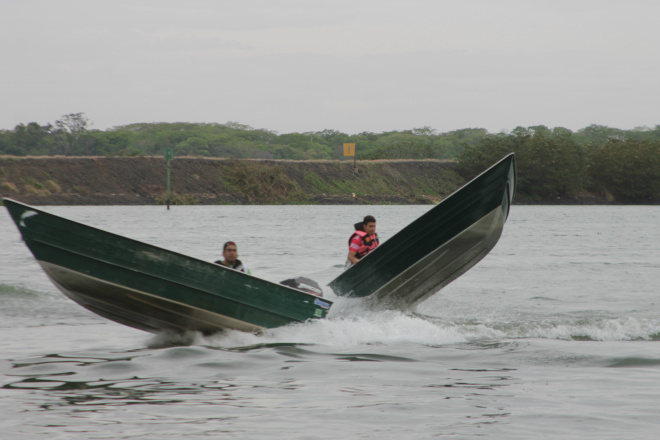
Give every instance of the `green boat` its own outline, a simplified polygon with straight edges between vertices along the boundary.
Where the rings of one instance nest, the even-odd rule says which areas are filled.
[[[128,326],[154,333],[195,331],[210,334],[229,329],[258,333],[266,329],[326,317],[333,302],[316,295],[294,288],[271,282],[216,264],[200,260],[65,219],[7,198],[3,201],[29,249],[55,285],[69,298],[101,316]]]
[[[429,297],[473,267],[491,251],[500,238],[515,191],[515,158],[513,153],[505,157],[448,197],[428,212],[411,223],[332,281],[329,285],[337,296],[366,297],[380,308],[407,309]]]

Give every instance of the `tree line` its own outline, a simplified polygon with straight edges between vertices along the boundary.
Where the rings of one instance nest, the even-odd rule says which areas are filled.
[[[459,172],[468,179],[476,175],[510,152],[516,152],[518,176],[518,193],[530,200],[546,201],[579,195],[586,192],[600,196],[612,201],[635,203],[660,203],[660,140],[657,135],[645,136],[616,136],[600,139],[598,143],[580,143],[574,134],[565,130],[551,130],[542,126],[525,128],[519,127],[510,134],[491,135],[482,139],[478,146],[466,148],[457,158]],[[659,132],[660,126],[656,126],[655,132]]]
[[[308,160],[319,159],[343,159],[343,143],[356,143],[357,159],[451,159],[457,161],[460,172],[467,178],[474,176],[509,152],[516,152],[518,164],[519,193],[531,199],[545,200],[564,197],[587,191],[614,199],[643,202],[660,199],[660,125],[625,130],[599,125],[591,125],[575,132],[561,127],[549,128],[545,126],[519,127],[510,132],[491,133],[481,128],[470,128],[441,133],[429,127],[378,133],[367,132],[351,135],[330,129],[314,132],[279,134],[273,131],[235,123],[139,123],[102,130],[91,129],[89,120],[83,112],[63,116],[52,124],[41,125],[35,122],[20,124],[12,130],[0,130],[0,155],[29,156],[59,155],[68,156],[162,156],[165,149],[173,149],[175,156]]]
[[[343,144],[351,142],[358,144],[358,159],[396,158],[421,158],[452,159],[467,145],[474,145],[488,132],[483,129],[466,129],[441,134],[428,127],[409,130],[378,133],[367,132],[351,135],[330,129],[314,132],[279,134],[272,130],[259,129],[233,122],[224,124],[214,123],[137,123],[105,130],[90,130],[90,122],[83,112],[66,115],[52,124],[41,125],[35,122],[17,125],[13,130],[0,130],[0,154],[22,156],[50,155],[81,156],[161,156],[165,149],[173,149],[175,156],[199,156],[210,157],[307,160],[318,159],[341,159],[343,155]]]

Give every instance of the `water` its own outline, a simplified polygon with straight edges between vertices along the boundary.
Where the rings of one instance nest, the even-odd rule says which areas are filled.
[[[208,337],[192,334],[178,340],[141,332],[100,318],[65,298],[51,284],[29,254],[9,216],[0,212],[0,426],[2,439],[202,439],[211,438],[270,439],[397,439],[401,438],[576,439],[658,439],[660,423],[660,207],[542,207],[514,206],[499,244],[481,263],[411,313],[367,310],[360,300],[337,298],[329,319],[272,330],[261,336],[237,332]],[[379,236],[384,240],[427,210],[428,206],[277,206],[223,206],[213,207],[109,207],[51,207],[50,212],[209,261],[218,259],[223,241],[236,240],[240,256],[258,276],[277,282],[293,275],[305,275],[325,284],[340,273],[352,224],[368,213],[377,216]]]

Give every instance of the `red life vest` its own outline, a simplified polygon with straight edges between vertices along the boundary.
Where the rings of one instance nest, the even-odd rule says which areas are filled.
[[[367,232],[360,230],[356,230],[349,239],[349,247],[351,242],[356,235],[361,237],[361,245],[356,252],[356,256],[359,260],[379,246],[379,241],[377,233],[375,233],[371,236],[367,234]]]

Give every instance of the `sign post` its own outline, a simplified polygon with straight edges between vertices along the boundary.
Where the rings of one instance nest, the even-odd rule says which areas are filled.
[[[345,143],[343,144],[344,148],[344,156],[348,157],[353,156],[354,158],[354,168],[357,169],[356,162],[356,152],[355,143]]]
[[[170,161],[173,160],[173,149],[170,148],[166,149],[165,148],[164,157],[167,162],[167,191],[166,198],[167,210],[171,209],[170,208],[171,197],[170,196]]]

